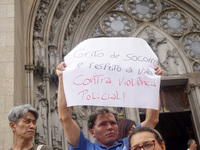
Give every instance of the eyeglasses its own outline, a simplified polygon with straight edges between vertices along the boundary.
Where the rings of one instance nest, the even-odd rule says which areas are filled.
[[[158,140],[149,140],[151,141],[147,141],[142,144],[144,145],[138,146],[140,145],[136,145],[128,149],[131,150],[141,150],[142,147],[144,150],[154,150],[155,146],[155,142]]]

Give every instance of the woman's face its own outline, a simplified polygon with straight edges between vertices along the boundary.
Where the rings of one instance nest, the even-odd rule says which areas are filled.
[[[136,126],[133,124],[131,128],[127,133],[126,137],[127,137],[132,133]]]
[[[140,150],[142,148],[146,150],[165,150],[165,146],[164,142],[160,145],[156,140],[154,134],[150,132],[144,131],[145,132],[140,132],[132,136],[130,141],[131,149],[132,150]]]

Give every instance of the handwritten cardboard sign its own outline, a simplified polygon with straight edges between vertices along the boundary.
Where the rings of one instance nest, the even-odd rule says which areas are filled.
[[[158,63],[158,59],[148,44],[142,39],[129,37],[131,38],[94,38],[86,40],[77,45],[71,52],[64,57],[64,60],[67,65],[67,67],[63,73],[64,90],[67,103],[67,106],[88,105],[99,106],[120,107],[147,108],[158,109],[158,105],[160,81],[160,76],[155,75],[155,71],[154,69]]]

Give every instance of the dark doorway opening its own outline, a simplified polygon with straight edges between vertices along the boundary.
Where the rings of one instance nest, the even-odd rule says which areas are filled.
[[[166,150],[182,150],[187,149],[187,142],[190,138],[194,138],[195,140],[195,136],[191,118],[191,111],[184,111],[186,112],[167,113],[160,113],[159,122],[156,127],[156,128],[161,134],[166,144]],[[142,122],[145,118],[145,115],[141,114],[140,117]]]

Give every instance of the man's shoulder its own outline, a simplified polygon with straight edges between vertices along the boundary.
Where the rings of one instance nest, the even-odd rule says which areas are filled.
[[[41,148],[41,150],[53,150],[53,148],[52,147],[47,145],[43,145]],[[33,148],[32,146],[29,150],[37,150],[37,147],[40,145],[36,144],[33,144]],[[9,150],[13,150],[11,147]]]
[[[53,148],[52,147],[47,145],[44,145],[40,144],[42,145],[41,150],[53,150]],[[34,149],[38,149],[36,148],[40,145],[38,144],[34,144],[33,148],[34,146]]]
[[[41,149],[42,150],[53,150],[53,148],[52,147],[47,145],[43,145]]]

